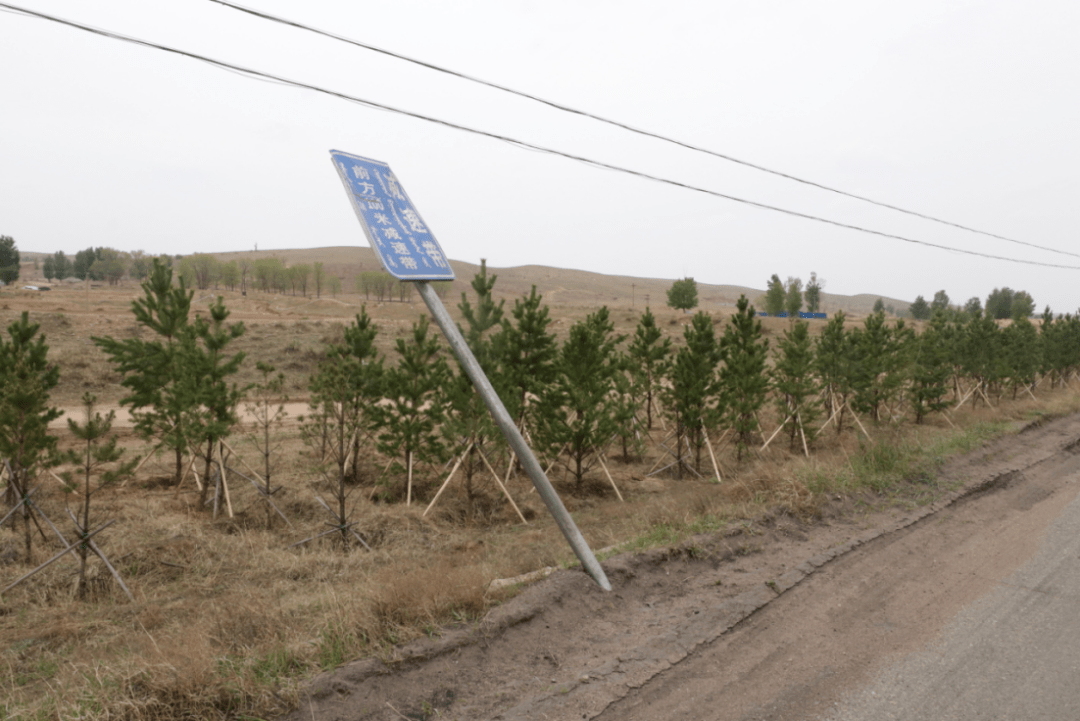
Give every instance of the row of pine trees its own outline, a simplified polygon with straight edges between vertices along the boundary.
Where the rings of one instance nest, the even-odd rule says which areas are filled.
[[[809,453],[817,435],[831,423],[837,434],[854,425],[924,420],[958,402],[991,403],[991,398],[1030,393],[1040,381],[1053,387],[1066,382],[1080,364],[1080,317],[1045,312],[1039,326],[1023,318],[1001,329],[993,319],[976,314],[965,321],[937,312],[920,334],[901,320],[888,325],[882,312],[849,329],[841,312],[813,339],[805,322],[792,322],[771,350],[755,311],[744,296],[726,323],[699,311],[684,328],[681,344],[667,337],[646,308],[631,338],[618,334],[606,306],[574,324],[561,344],[554,335],[549,311],[535,289],[508,308],[492,296],[496,280],[483,265],[459,305],[465,338],[496,390],[547,468],[560,463],[578,484],[614,449],[626,462],[640,457],[658,425],[668,432],[656,446],[669,456],[671,472],[702,474],[723,442],[731,442],[737,462],[781,429],[792,451]],[[479,396],[422,315],[406,337],[396,339],[396,363],[379,354],[375,322],[363,311],[345,328],[341,341],[330,344],[309,381],[310,411],[301,420],[301,435],[340,502],[343,520],[347,483],[372,482],[385,500],[407,500],[429,493],[434,468],[457,458],[471,500],[476,476],[515,464]],[[262,477],[267,497],[273,495],[271,426],[282,418],[283,378],[270,363],[258,363],[263,381],[242,389],[231,378],[246,358],[229,345],[244,333],[243,323],[227,323],[228,312],[219,297],[207,316],[191,318],[192,291],[157,259],[133,308],[137,323],[151,333],[128,339],[94,338],[120,373],[137,432],[173,453],[177,479],[198,457],[204,479],[212,479],[223,441],[235,431],[242,401],[260,408],[264,435]],[[46,457],[0,447],[17,478]],[[376,450],[387,466],[372,467]],[[30,346],[29,327],[20,327],[25,343]],[[424,484],[412,483],[422,467]]]

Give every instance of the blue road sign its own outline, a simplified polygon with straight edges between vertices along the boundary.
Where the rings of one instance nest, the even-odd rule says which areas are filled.
[[[398,180],[386,163],[331,149],[331,157],[371,246],[375,251],[387,271],[396,278],[410,281],[453,280],[455,276],[446,257],[431,231],[423,221]]]

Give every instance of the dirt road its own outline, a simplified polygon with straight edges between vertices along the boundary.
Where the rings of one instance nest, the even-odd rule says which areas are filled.
[[[785,516],[663,552],[618,556],[603,562],[615,591],[604,594],[582,572],[558,572],[492,612],[477,628],[446,629],[441,636],[396,650],[393,658],[361,660],[317,679],[294,719],[649,719],[784,719],[947,718],[1076,718],[1059,713],[1077,702],[1076,624],[1058,632],[1061,614],[1075,620],[1076,578],[1057,580],[1063,567],[1076,567],[1076,530],[1080,523],[1080,417],[1070,417],[1032,428],[951,463],[941,475],[959,488],[928,507],[839,515],[827,522],[807,526]],[[1040,656],[1057,668],[1047,689],[1031,692],[1046,706],[1043,715],[980,715],[979,699],[1008,698],[1007,680],[1024,685],[1034,672],[1008,672],[1015,663],[1026,669]],[[900,701],[918,698],[924,706],[900,707]],[[943,695],[953,703],[935,706],[930,701]],[[970,663],[995,657],[1004,665]],[[940,665],[951,658],[955,672]]]

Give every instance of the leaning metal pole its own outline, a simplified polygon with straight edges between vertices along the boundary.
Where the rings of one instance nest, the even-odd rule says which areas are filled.
[[[484,401],[500,429],[513,449],[566,539],[585,569],[603,590],[610,591],[611,586],[602,568],[548,479],[534,454],[525,441],[464,339],[456,325],[428,281],[416,281],[417,289],[443,332],[455,354]]]

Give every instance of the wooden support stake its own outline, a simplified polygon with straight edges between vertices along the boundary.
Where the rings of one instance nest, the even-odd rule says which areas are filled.
[[[599,461],[610,483],[614,489],[620,502],[624,502],[624,499],[619,489],[615,483],[605,463],[604,463],[602,454],[598,451],[596,451],[598,461]]]
[[[44,563],[17,579],[0,591],[0,596],[23,581],[29,578],[45,568],[71,551],[76,550],[76,546],[69,546],[59,552]],[[97,529],[81,539],[80,542],[88,541],[92,537],[109,526],[116,521],[109,521]]]
[[[823,432],[824,430],[835,417],[840,412],[841,408],[836,406],[835,402],[832,403],[834,410],[832,414],[821,427],[819,430],[819,433]]]
[[[264,478],[248,464],[246,462],[228,443],[222,440],[222,444],[230,451],[231,456],[235,456],[245,467],[250,472],[255,476],[255,478],[265,486],[266,482]]]
[[[427,514],[435,504],[446,488],[472,448],[474,443],[470,442],[463,453],[459,456],[453,468],[448,476],[438,490],[436,494],[422,514],[422,517],[426,517]]]
[[[407,452],[407,462],[408,466],[407,471],[407,507],[411,505],[413,468],[413,454],[411,450]]]
[[[990,401],[986,392],[982,388],[982,384],[980,384],[979,389],[979,393],[984,399],[984,400],[991,409],[994,409],[994,407]]]
[[[873,440],[868,433],[859,419],[856,413],[849,407],[849,410],[853,419],[854,419],[866,437],[869,441],[873,442]]]
[[[269,503],[271,507],[275,510],[290,527],[293,527],[290,521],[274,503],[270,497],[266,494],[264,489],[254,480],[239,472],[234,469],[229,468],[230,472],[249,480],[256,489],[262,499]]]
[[[479,454],[493,476],[500,489],[525,525],[528,525],[528,522],[508,491],[506,487],[501,483],[498,475],[486,457],[486,455],[482,449],[478,448]]]
[[[789,420],[794,416],[789,415],[774,432],[765,443],[759,451],[763,452],[776,436],[784,427],[788,420]]]
[[[92,540],[88,539],[84,541],[93,553],[99,557],[131,602],[134,603],[135,599],[129,588],[128,588],[115,568],[97,544]],[[73,522],[81,535],[85,532],[75,516],[70,509],[66,509]],[[73,550],[76,547],[72,546]]]
[[[949,416],[948,409],[943,409],[942,417],[944,417],[947,422],[953,429],[957,428],[950,418]]]
[[[704,434],[706,445],[714,471],[717,476],[718,482],[723,482],[723,479],[719,469],[715,454],[708,436],[707,430]]]
[[[967,400],[981,385],[981,382],[970,390],[967,394],[966,393],[956,407],[953,410],[954,412],[960,408]]]
[[[228,514],[230,518],[234,518],[234,514],[231,502],[230,493],[227,482],[225,463],[223,453],[223,446],[219,445],[218,450],[220,465],[220,469],[221,481],[224,492]]]
[[[808,459],[809,457],[808,445],[807,443],[803,424],[801,423],[801,419],[797,411],[795,417],[799,429],[805,454]]]

